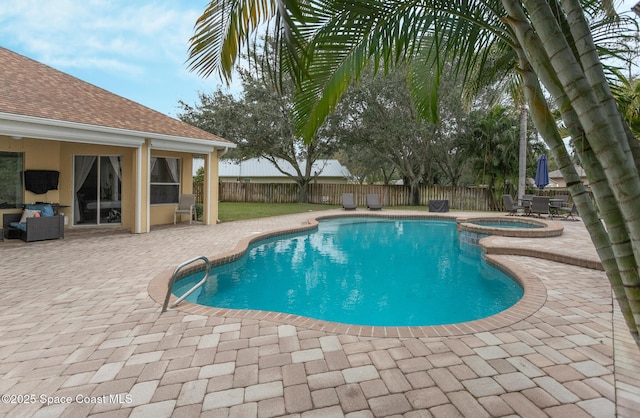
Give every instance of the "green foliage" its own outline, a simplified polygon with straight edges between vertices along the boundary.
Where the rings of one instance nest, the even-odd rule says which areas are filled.
[[[242,94],[237,97],[224,93],[219,89],[211,95],[201,94],[199,104],[192,106],[181,102],[182,111],[179,115],[180,119],[197,127],[222,136],[236,143],[239,148],[230,152],[228,157],[240,160],[249,158],[260,157],[269,161],[285,175],[291,176],[299,188],[299,200],[304,203],[307,198],[308,185],[313,179],[312,165],[320,158],[330,158],[335,151],[335,144],[325,136],[317,135],[312,142],[305,142],[300,136],[296,135],[292,112],[293,104],[293,94],[292,83],[285,83],[285,87],[277,89],[278,82],[274,78],[277,74],[268,65],[267,55],[271,53],[270,46],[266,40],[262,50],[257,47],[252,51],[251,68],[238,68],[242,84]],[[292,176],[283,166],[287,163],[296,171]]]
[[[628,124],[635,137],[640,139],[640,78],[628,78],[620,72],[616,72],[618,77],[618,81],[612,85],[612,91],[622,115]]]
[[[193,177],[193,182],[196,183],[202,183],[204,182],[204,178],[205,172],[204,167],[199,167],[196,172],[196,173]]]
[[[386,180],[390,179],[387,174],[395,172],[409,184],[416,187],[423,181],[431,166],[435,165],[432,150],[435,130],[435,126],[418,118],[412,104],[406,82],[406,71],[399,70],[384,76],[375,76],[370,72],[343,97],[335,112],[329,120],[329,131],[340,145],[342,154],[350,168],[356,170],[360,167],[366,174],[358,177],[369,177],[369,182],[382,176]]]
[[[488,110],[480,109],[471,112],[469,124],[470,128],[468,141],[463,144],[468,157],[468,162],[472,167],[476,177],[476,184],[487,186],[494,197],[496,203],[500,202],[503,194],[516,194],[518,182],[519,148],[519,140],[520,132],[519,121],[520,115],[514,111],[499,105],[489,108]],[[527,156],[528,177],[533,177],[537,163],[537,158],[543,151],[543,144],[534,139],[534,132],[529,132]]]

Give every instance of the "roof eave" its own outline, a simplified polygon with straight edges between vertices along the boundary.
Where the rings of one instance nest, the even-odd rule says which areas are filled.
[[[203,153],[212,152],[216,149],[233,148],[237,146],[230,142],[176,136],[93,125],[0,112],[0,135],[5,135],[17,138],[27,137],[37,139],[126,147],[138,147],[144,144],[145,139],[150,139],[152,148],[157,149],[184,152]]]

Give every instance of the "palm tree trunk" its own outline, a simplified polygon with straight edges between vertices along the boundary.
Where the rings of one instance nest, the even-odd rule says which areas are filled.
[[[523,2],[534,10],[531,19],[536,31],[529,24],[519,2],[502,0],[510,18],[509,22],[521,45],[526,45],[526,58],[533,66],[536,74],[553,96],[571,133],[578,153],[590,181],[593,192],[600,206],[600,212],[608,227],[606,232],[592,204],[586,201],[583,189],[564,146],[554,133],[558,128],[549,126],[550,113],[541,119],[533,115],[540,112],[542,100],[532,104],[540,93],[534,94],[529,106],[537,111],[531,113],[537,126],[558,162],[600,257],[630,331],[637,341],[640,321],[638,298],[639,289],[637,253],[632,242],[633,230],[627,232],[625,226],[630,219],[623,215],[631,210],[623,207],[628,203],[620,198],[621,194],[628,192],[628,184],[618,186],[617,196],[611,181],[612,177],[617,182],[638,181],[637,172],[633,175],[635,164],[633,157],[626,161],[624,170],[605,170],[605,164],[625,156],[624,145],[613,151],[613,156],[609,155],[598,145],[599,152],[593,148],[591,143],[601,141],[602,131],[615,136],[616,127],[594,126],[592,120],[605,125],[607,119],[615,118],[605,99],[598,100],[593,96],[591,84],[599,86],[600,97],[608,95],[602,84],[604,76],[591,68],[591,83],[586,82],[587,77],[582,73],[575,56],[565,40],[560,35],[553,16],[544,1],[532,0]],[[576,89],[577,85],[567,85],[568,78],[555,78],[559,71],[571,67],[574,72],[571,78],[584,80],[579,86],[584,90]],[[531,91],[540,87],[537,79],[525,75],[525,82]],[[536,36],[539,32],[547,42],[553,42],[554,46],[547,45]],[[574,26],[587,25],[574,17],[572,21]],[[592,107],[586,106],[585,97],[590,98]],[[578,38],[579,30],[574,27],[574,38]],[[584,46],[584,54],[591,54],[590,50]],[[584,119],[585,112],[593,119]],[[551,22],[539,21],[550,18]],[[549,60],[550,53],[555,59]],[[542,126],[549,128],[543,132]],[[633,154],[626,152],[627,158]]]
[[[528,111],[527,106],[523,104],[521,108],[520,119],[520,130],[519,153],[519,165],[518,188],[518,199],[521,199],[526,192],[526,171],[527,139],[527,123]]]

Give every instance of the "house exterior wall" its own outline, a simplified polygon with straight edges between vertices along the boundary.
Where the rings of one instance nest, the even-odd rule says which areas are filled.
[[[217,223],[218,218],[219,188],[219,155],[217,151],[215,151],[205,157],[205,170],[204,183],[203,198],[205,210],[203,214],[203,222],[208,225]]]
[[[23,138],[17,140],[6,136],[0,136],[0,151],[21,152],[24,156],[24,170],[55,170],[60,172],[58,190],[51,190],[44,194],[37,194],[24,190],[23,203],[47,202],[56,203],[66,207],[60,209],[68,218],[66,228],[79,228],[83,226],[74,226],[73,212],[74,198],[74,157],[79,155],[120,156],[122,164],[121,195],[121,226],[129,229],[133,232],[148,232],[150,227],[155,225],[172,224],[176,204],[167,204],[149,205],[149,197],[150,179],[148,174],[150,157],[162,157],[179,158],[181,162],[181,193],[193,193],[193,179],[192,175],[193,153],[165,151],[151,149],[147,141],[139,148],[110,146],[58,141]],[[207,187],[206,195],[211,205],[205,213],[205,223],[215,223],[217,218],[217,194],[218,190],[217,171],[217,152],[213,151],[205,160],[210,161],[209,166],[211,191]],[[20,208],[0,210],[0,213],[18,213]],[[141,177],[139,182],[137,166],[141,166]],[[137,205],[140,205],[139,215],[135,214]]]
[[[553,182],[555,187],[567,188],[566,181],[561,177],[552,177],[554,178],[550,178],[550,182]],[[586,187],[590,184],[589,183],[588,179],[584,176],[580,178]]]
[[[15,152],[20,152],[24,154],[24,170],[36,169],[60,171],[60,160],[58,157],[60,153],[59,143],[46,143],[49,141],[42,141],[23,138],[17,140],[6,136],[0,136],[0,151]],[[42,194],[39,195],[25,190],[23,195],[24,203],[32,203],[46,200],[52,202],[60,202],[60,190],[49,190],[46,195]],[[11,211],[16,212],[20,210],[17,209],[13,210],[7,210],[7,213]]]

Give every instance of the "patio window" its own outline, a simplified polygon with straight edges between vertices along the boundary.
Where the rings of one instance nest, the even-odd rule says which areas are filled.
[[[23,153],[11,152],[0,152],[0,209],[9,208],[18,208],[22,206],[23,202],[23,183],[22,179],[23,167]]]
[[[151,204],[176,204],[179,202],[180,188],[180,159],[176,158],[152,157],[151,162],[150,189],[150,200]]]

